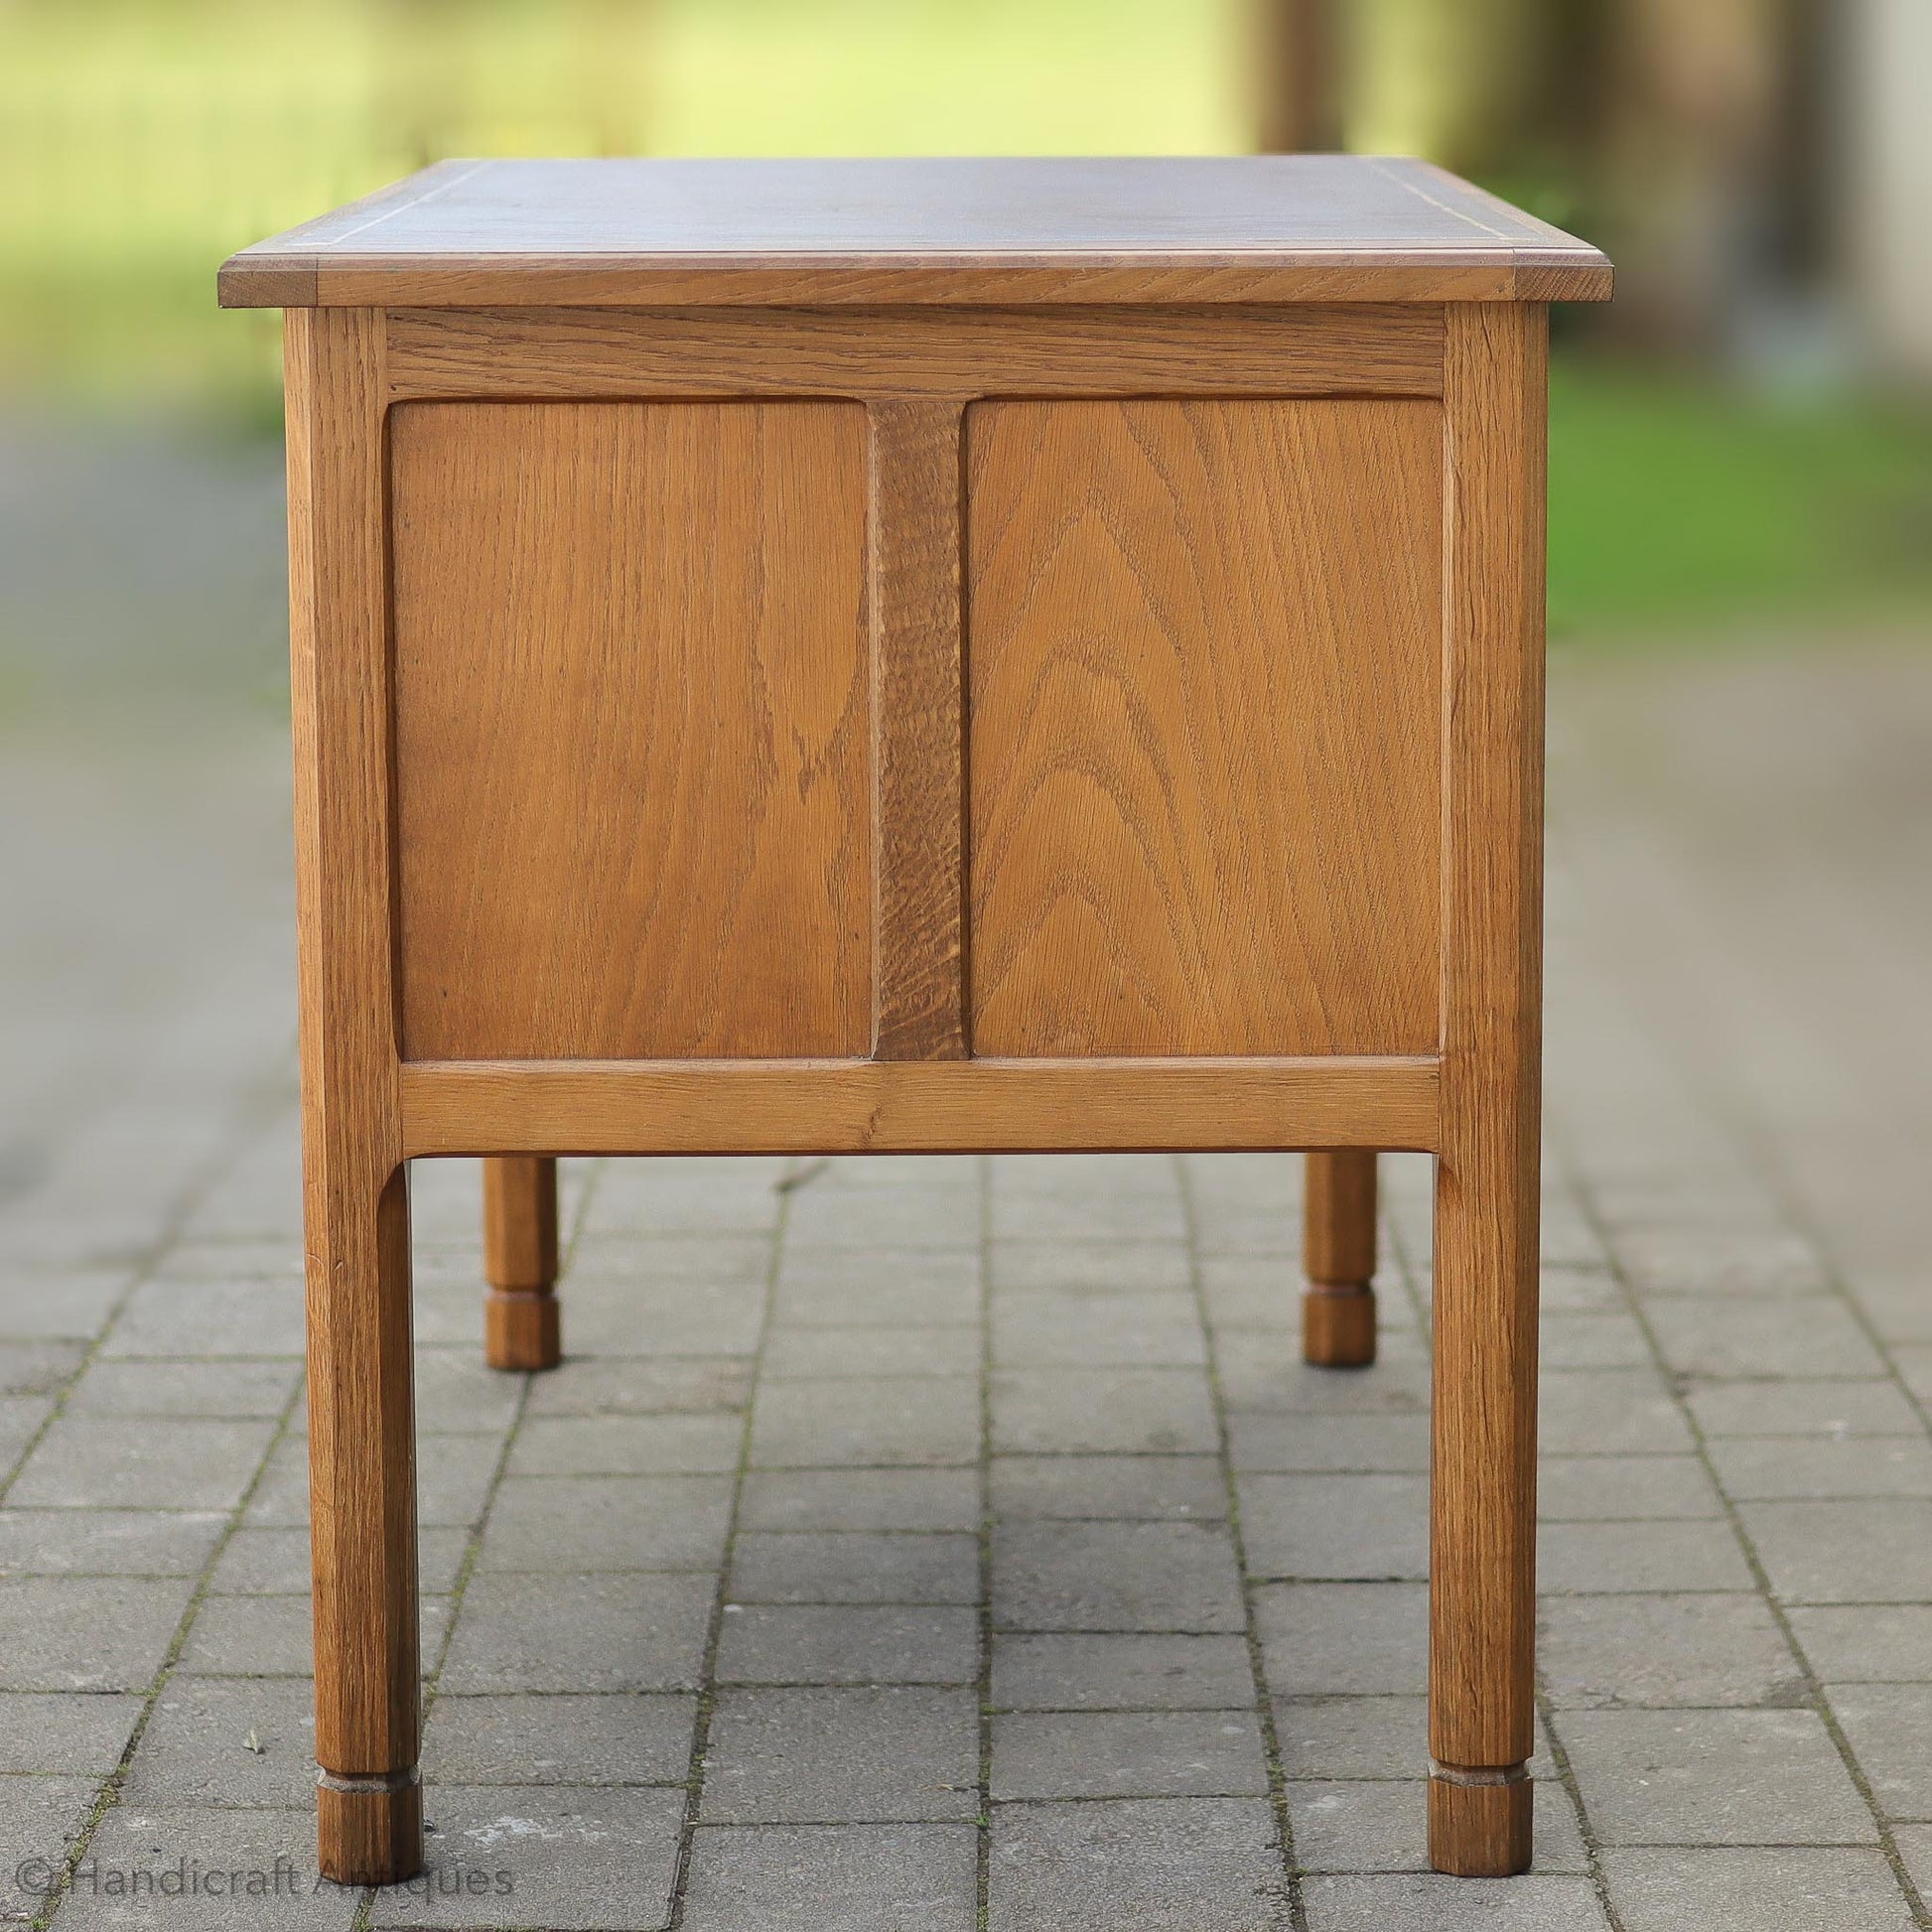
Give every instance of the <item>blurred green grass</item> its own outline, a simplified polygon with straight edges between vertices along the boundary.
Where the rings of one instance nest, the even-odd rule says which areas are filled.
[[[278,424],[277,318],[216,312],[212,271],[225,254],[446,153],[1207,152],[1240,150],[1248,136],[1240,0],[0,0],[0,380],[40,408],[156,414],[252,434]],[[1794,403],[1589,358],[1573,348],[1559,358],[1552,398],[1550,600],[1554,635],[1623,637],[1932,605],[1932,411],[1847,394]]]

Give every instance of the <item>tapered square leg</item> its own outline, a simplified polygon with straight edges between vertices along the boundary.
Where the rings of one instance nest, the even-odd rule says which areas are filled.
[[[1446,338],[1445,398],[1452,455],[1446,765],[1445,984],[1435,1217],[1430,1673],[1430,1859],[1438,1869],[1463,1875],[1502,1876],[1528,1868],[1531,1853],[1533,1716],[1541,1013],[1543,413],[1544,316],[1523,306],[1452,305]]]
[[[1306,1157],[1304,1357],[1311,1365],[1365,1366],[1375,1359],[1377,1312],[1373,1282],[1376,1264],[1377,1157],[1373,1150],[1312,1151]]]
[[[539,1370],[556,1366],[561,1358],[560,1313],[554,1291],[558,1268],[558,1216],[556,1161],[544,1158],[502,1157],[483,1161],[484,1266],[489,1289],[485,1302],[485,1346],[488,1365],[504,1370]]]
[[[419,1669],[408,1207],[405,1171],[399,1169],[379,1190],[333,1190],[309,1226],[309,1384],[320,1865],[326,1876],[344,1883],[389,1883],[414,1875],[424,1860],[419,1784]]]

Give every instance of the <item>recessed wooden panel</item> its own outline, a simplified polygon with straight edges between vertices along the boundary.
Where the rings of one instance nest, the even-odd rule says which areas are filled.
[[[973,1050],[994,1055],[1430,1053],[1439,1035],[1443,418],[1433,400],[995,402],[969,412],[970,1000]]]
[[[599,1058],[864,1054],[871,1010],[869,670],[863,630],[867,443],[859,405],[804,403],[420,404],[390,412],[403,1053],[409,1058]]]

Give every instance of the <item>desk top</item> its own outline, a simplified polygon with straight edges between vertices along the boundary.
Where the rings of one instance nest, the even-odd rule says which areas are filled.
[[[1315,154],[1311,156],[1080,159],[702,160],[463,160],[443,162],[376,194],[238,253],[219,272],[225,307],[976,303],[1182,303],[1326,301],[1595,300],[1608,297],[1611,268],[1601,252],[1422,161]]]

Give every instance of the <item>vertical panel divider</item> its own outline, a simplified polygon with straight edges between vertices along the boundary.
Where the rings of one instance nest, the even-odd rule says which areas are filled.
[[[875,401],[869,405],[871,459],[868,602],[872,648],[874,717],[874,1058],[900,1061],[957,1060],[967,1055],[964,996],[964,716],[962,633],[963,399]]]

